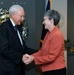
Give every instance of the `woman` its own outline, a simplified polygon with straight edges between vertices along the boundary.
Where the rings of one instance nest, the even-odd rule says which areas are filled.
[[[40,65],[42,71],[44,75],[66,75],[66,67],[65,63],[64,50],[65,49],[64,46],[64,38],[62,32],[58,29],[57,24],[59,23],[60,19],[60,14],[55,10],[47,10],[49,11],[45,12],[44,16],[44,20],[43,23],[45,27],[46,30],[47,28],[48,32],[47,31],[46,35],[43,42],[41,50],[40,50],[37,52],[31,55],[26,54],[23,60],[25,64],[29,64],[30,63],[34,60],[34,61],[36,65]]]

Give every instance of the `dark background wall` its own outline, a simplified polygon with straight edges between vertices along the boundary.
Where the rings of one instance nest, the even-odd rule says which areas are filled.
[[[72,1],[68,0],[68,20],[67,18],[68,22],[67,33],[68,33],[67,36],[67,38],[71,40],[73,44],[74,42],[74,0],[70,0]]]
[[[67,38],[71,40],[72,44],[74,44],[74,0],[70,0],[72,1],[68,0],[68,9],[67,14],[68,12],[67,25]],[[71,49],[68,50],[69,52],[67,56],[68,61],[67,59],[68,70],[67,73],[69,75],[73,75],[74,73],[74,53],[71,53]]]

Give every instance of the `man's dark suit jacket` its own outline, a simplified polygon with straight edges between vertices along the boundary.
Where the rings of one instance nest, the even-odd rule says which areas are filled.
[[[1,24],[0,27],[0,75],[25,75],[24,63],[22,62],[22,58],[23,54],[25,54],[28,50],[28,54],[32,52],[33,54],[32,50],[31,50],[28,48],[27,47],[23,41],[24,45],[22,48],[22,46],[16,32],[15,31],[13,26],[10,20],[7,20],[7,21]]]

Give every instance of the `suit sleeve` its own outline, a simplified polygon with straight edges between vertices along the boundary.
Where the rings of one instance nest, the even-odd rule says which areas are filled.
[[[31,48],[30,49],[27,45],[26,48],[25,53],[29,54],[30,55],[34,53],[38,52],[38,50]]]

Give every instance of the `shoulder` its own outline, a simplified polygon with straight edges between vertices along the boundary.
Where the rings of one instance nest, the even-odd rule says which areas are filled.
[[[10,24],[9,25],[9,20],[8,20],[4,22],[0,25],[0,31],[1,33],[5,33],[9,30]]]
[[[3,22],[0,26],[0,28],[3,28],[1,29],[6,28],[9,26],[10,20],[8,19],[7,21]]]
[[[58,38],[56,39],[64,38],[63,34],[58,27],[56,27],[53,34],[53,38]]]

